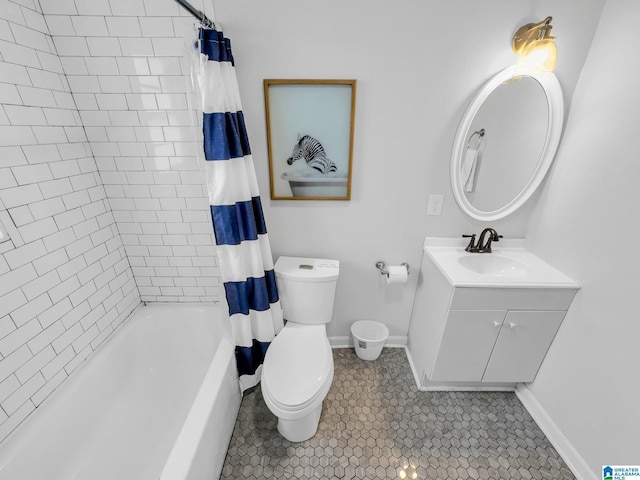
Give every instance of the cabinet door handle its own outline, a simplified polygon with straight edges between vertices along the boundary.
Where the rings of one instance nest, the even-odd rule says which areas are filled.
[[[518,325],[512,322],[510,322],[509,325],[510,328],[514,328]]]
[[[494,321],[493,324],[495,328],[500,327],[501,323],[497,321]]]

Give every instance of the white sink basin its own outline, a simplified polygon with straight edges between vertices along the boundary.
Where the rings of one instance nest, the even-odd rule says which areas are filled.
[[[481,254],[462,256],[458,258],[458,262],[465,268],[479,274],[497,277],[520,278],[526,276],[528,272],[528,267],[523,263],[512,258],[492,253],[493,254]]]
[[[544,287],[579,288],[579,284],[542,260],[531,252],[525,249],[523,240],[503,239],[492,244],[493,253],[470,253],[463,250],[467,242],[460,238],[437,238],[427,237],[424,246],[424,251],[452,285],[458,286],[505,287]]]

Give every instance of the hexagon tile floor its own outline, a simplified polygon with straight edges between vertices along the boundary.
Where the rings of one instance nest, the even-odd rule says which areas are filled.
[[[358,358],[352,349],[334,349],[335,373],[331,389],[324,403],[318,432],[312,439],[299,443],[291,443],[280,436],[276,428],[277,421],[265,405],[259,387],[245,393],[221,475],[222,479],[409,479],[432,480],[465,479],[540,479],[567,480],[575,478],[515,395],[508,392],[424,392],[417,390],[404,349],[387,348],[375,362],[367,362]]]

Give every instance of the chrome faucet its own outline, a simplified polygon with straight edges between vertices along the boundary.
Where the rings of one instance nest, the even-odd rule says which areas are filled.
[[[475,242],[476,234],[468,235],[462,235],[463,238],[470,238],[470,242],[464,250],[471,253],[492,253],[491,243],[498,240],[504,236],[498,234],[495,229],[491,228],[485,228],[481,233],[479,238],[477,244]],[[488,234],[488,237],[485,244],[485,238]]]

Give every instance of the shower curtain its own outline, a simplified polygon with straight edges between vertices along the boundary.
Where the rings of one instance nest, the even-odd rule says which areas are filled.
[[[243,116],[230,42],[220,31],[200,28],[199,35],[201,65],[197,76],[202,103],[205,164],[210,205],[219,262],[235,344],[236,360],[242,391],[258,384],[265,353],[270,343],[284,325],[276,286],[273,261],[252,158]]]

